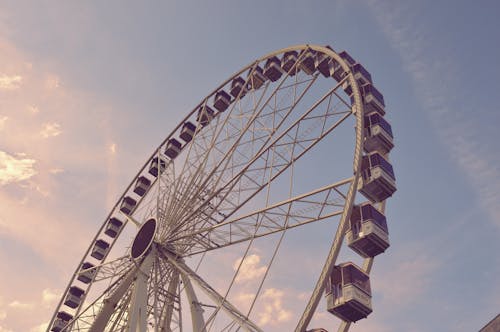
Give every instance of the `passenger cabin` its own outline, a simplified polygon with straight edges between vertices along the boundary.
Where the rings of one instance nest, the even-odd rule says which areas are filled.
[[[361,87],[365,108],[365,116],[375,112],[383,116],[385,115],[385,105],[383,95],[371,84],[367,84]]]
[[[63,330],[73,318],[73,316],[63,311],[61,311],[57,313],[57,314],[52,327],[50,331],[57,332],[59,332]]]
[[[182,139],[186,142],[190,142],[194,136],[195,135],[196,127],[192,122],[187,121],[187,122],[184,123],[179,136]]]
[[[245,85],[245,80],[240,76],[236,77],[238,78],[234,78],[231,84],[230,94],[236,99],[239,95],[241,99],[243,97],[244,97],[247,91],[247,87]]]
[[[282,74],[282,70],[281,68],[280,61],[275,55],[267,60],[265,65],[263,74],[271,81],[274,82],[281,78]]]
[[[352,71],[354,75],[354,77],[358,82],[361,86],[367,84],[372,84],[372,80],[371,75],[360,63],[356,63],[352,68]]]
[[[374,203],[383,201],[389,197],[391,197],[396,190],[395,178],[392,166],[384,157],[377,152],[376,152],[363,156],[361,167],[361,178],[358,185],[358,190],[367,198]]]
[[[71,308],[77,308],[80,304],[83,296],[85,292],[80,288],[76,286],[71,286],[66,296],[64,303],[67,306]]]
[[[182,144],[176,139],[174,138],[172,138],[168,140],[164,153],[171,159],[173,159],[177,157],[177,156],[180,152],[182,148]]]
[[[248,73],[249,83],[249,87],[253,89],[258,89],[265,83],[266,79],[266,78],[263,73],[263,69],[258,65],[255,67],[250,69]]]
[[[339,54],[339,55],[343,60],[347,62],[348,65],[352,67],[356,62],[350,55],[347,51],[341,51]]]
[[[133,191],[138,195],[142,197],[148,190],[151,184],[151,182],[148,178],[144,176],[140,176],[137,180]]]
[[[373,257],[384,252],[389,246],[389,241],[387,224],[385,216],[380,212],[369,202],[362,203],[364,204],[354,206],[353,209],[350,220],[350,227],[346,234],[348,246],[364,258]]]
[[[282,58],[281,62],[281,66],[282,68],[289,76],[293,76],[297,73],[299,68],[296,65],[296,64],[298,57],[298,53],[295,51],[287,51],[289,52],[285,52]]]
[[[358,267],[351,262],[347,262],[333,268],[332,274],[327,282],[326,289],[327,310],[334,315],[347,322],[355,322],[366,317],[372,312],[371,299],[371,293],[369,276]]]
[[[95,244],[92,250],[91,255],[93,257],[97,259],[97,260],[101,260],[107,255],[109,248],[109,244],[105,241],[101,239],[98,239]]]
[[[203,106],[198,110],[197,119],[197,120],[203,127],[209,124],[214,117],[214,111],[208,106]]]
[[[160,170],[162,174],[166,167],[166,161],[157,157],[153,158],[150,164],[149,170],[148,172],[152,175],[156,177],[158,176],[159,170]]]
[[[231,102],[231,97],[228,93],[223,90],[220,90],[215,94],[213,107],[214,106],[219,112],[224,112],[229,106]]]
[[[367,84],[372,84],[371,75],[360,63],[357,63],[352,66],[352,72],[355,79],[358,83],[360,87]],[[346,82],[344,82],[342,88],[343,86],[344,91],[350,96],[352,96],[353,91],[351,86],[347,80]]]
[[[299,57],[300,59],[299,68],[307,74],[312,75],[316,70],[315,55],[315,51],[313,50],[305,50]]]
[[[120,220],[114,217],[110,218],[106,226],[104,233],[114,239],[121,230],[123,226],[123,222]]]
[[[332,76],[336,81],[340,83],[345,77],[346,75],[346,73],[341,65],[337,61],[333,60],[333,72]]]
[[[333,75],[334,71],[334,61],[329,55],[322,53],[318,52],[316,57],[315,64],[316,67],[321,74],[325,77],[330,77]]]
[[[88,262],[84,262],[81,267],[77,279],[78,280],[85,284],[89,284],[93,279],[97,271],[97,269],[93,269],[95,265]]]
[[[135,200],[129,196],[126,196],[122,201],[121,208],[120,206],[120,211],[121,211],[127,215],[131,214],[135,208],[137,203],[136,200]]]
[[[373,113],[370,115],[364,117],[365,138],[364,147],[365,152],[369,153],[374,152],[378,152],[384,155],[390,152],[394,146],[393,139],[392,129],[390,124],[378,113]]]

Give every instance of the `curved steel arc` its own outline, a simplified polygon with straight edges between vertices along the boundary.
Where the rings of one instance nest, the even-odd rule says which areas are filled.
[[[344,212],[343,213],[324,266],[322,270],[312,294],[304,311],[295,329],[295,332],[304,332],[308,326],[316,309],[324,291],[326,281],[328,276],[331,275],[334,265],[338,256],[350,217],[357,189],[357,186],[360,174],[361,160],[363,151],[362,147],[364,136],[364,111],[363,104],[357,81],[354,78],[350,68],[341,57],[334,52],[324,47],[318,47],[318,50],[329,55],[338,62],[346,73],[350,84],[353,88],[353,95],[354,99],[353,112],[356,117],[356,141],[354,155],[353,171],[354,175],[353,180],[347,194]]]

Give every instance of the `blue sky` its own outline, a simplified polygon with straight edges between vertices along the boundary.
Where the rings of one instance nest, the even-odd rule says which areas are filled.
[[[499,312],[500,304],[500,240],[500,152],[498,147],[500,116],[496,99],[500,87],[498,1],[349,1],[269,2],[265,1],[159,2],[34,2],[1,1],[0,12],[0,260],[0,332],[35,331],[49,319],[54,303],[108,209],[158,143],[173,129],[189,110],[226,78],[254,59],[279,48],[306,43],[332,46],[337,50],[345,49],[368,69],[384,95],[397,146],[390,155],[397,176],[398,192],[388,203],[387,211],[392,247],[376,261],[372,274],[374,313],[354,326],[352,331],[476,331]]]

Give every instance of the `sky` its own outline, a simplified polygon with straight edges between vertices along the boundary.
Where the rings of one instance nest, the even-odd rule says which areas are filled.
[[[289,1],[176,1],[96,1],[74,2],[0,1],[0,261],[0,332],[43,331],[76,265],[113,204],[154,149],[199,101],[228,77],[253,60],[275,50],[297,44],[331,45],[335,50],[346,50],[369,70],[385,99],[387,114],[395,136],[396,147],[391,154],[399,191],[388,202],[386,211],[392,245],[384,255],[377,257],[371,274],[374,312],[366,319],[353,325],[352,331],[477,331],[500,312],[500,151],[498,147],[500,116],[496,99],[500,87],[498,1]],[[265,330],[280,330],[280,324],[290,323],[304,295],[285,286],[265,289],[263,297],[268,303],[260,317]],[[257,253],[246,259],[242,279],[261,275],[265,264]],[[307,264],[319,272],[323,260],[312,257]],[[313,248],[311,238],[300,245]],[[233,256],[229,268],[238,261]]]

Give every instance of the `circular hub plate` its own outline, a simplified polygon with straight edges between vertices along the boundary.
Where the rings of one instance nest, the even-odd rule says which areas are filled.
[[[133,242],[131,250],[131,256],[133,259],[137,259],[147,252],[151,245],[154,239],[156,232],[157,224],[155,219],[150,219],[144,223],[139,230]]]

